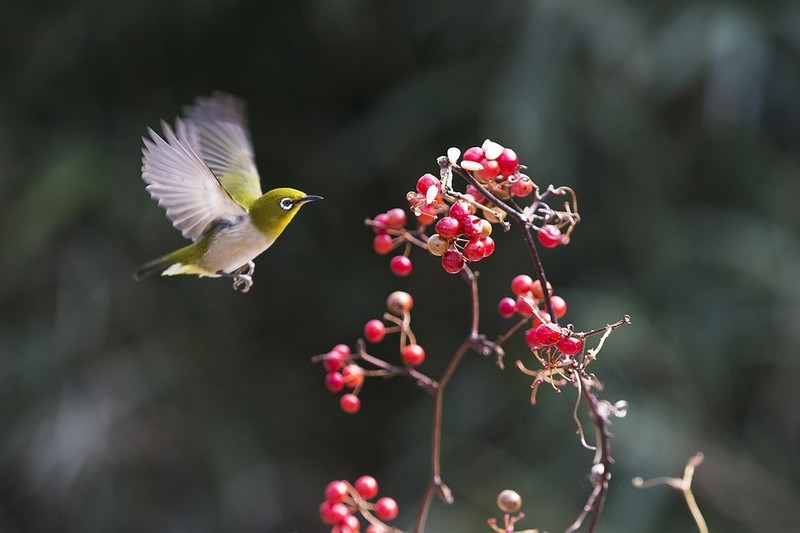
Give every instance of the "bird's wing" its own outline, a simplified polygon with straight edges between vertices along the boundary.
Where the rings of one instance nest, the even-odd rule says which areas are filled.
[[[192,128],[198,152],[222,185],[235,200],[247,208],[262,195],[260,180],[255,163],[251,139],[246,122],[244,103],[236,97],[222,93],[216,93],[212,96],[198,98],[194,106],[187,107],[185,111],[186,119]]]
[[[162,121],[164,139],[148,127],[150,138],[143,138],[144,144],[142,166],[142,176],[147,185],[146,189],[150,194],[166,211],[167,216],[186,238],[197,242],[217,221],[245,216],[247,211],[231,197],[193,147],[192,136],[186,124],[178,118],[174,132],[167,123]]]

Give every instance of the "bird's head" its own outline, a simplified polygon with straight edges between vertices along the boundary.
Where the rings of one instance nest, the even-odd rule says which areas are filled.
[[[250,214],[253,222],[264,234],[276,239],[293,218],[300,208],[307,203],[317,200],[322,200],[321,196],[307,194],[297,189],[285,187],[270,190],[255,201],[250,208]]]

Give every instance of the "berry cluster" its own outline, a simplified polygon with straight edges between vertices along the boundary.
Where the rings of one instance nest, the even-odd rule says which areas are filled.
[[[488,139],[487,138],[481,147],[474,146],[468,149],[463,153],[462,160],[460,164],[461,168],[469,172],[496,197],[504,200],[513,197],[527,197],[536,187],[528,175],[522,174],[518,156],[514,151]]]
[[[382,341],[387,333],[400,332],[400,353],[403,364],[409,367],[419,366],[425,360],[425,350],[416,341],[410,326],[410,313],[414,303],[412,296],[408,293],[403,291],[394,291],[388,296],[386,304],[388,312],[384,314],[383,319],[395,325],[387,327],[380,319],[371,319],[364,325],[364,337],[368,342],[376,344]]]
[[[353,360],[353,355],[349,347],[344,344],[338,344],[327,353],[319,357],[322,361],[323,367],[327,372],[325,379],[325,386],[331,393],[338,393],[346,389],[351,390],[340,397],[340,407],[345,413],[352,414],[359,411],[361,404],[358,394],[365,379],[365,370]]]
[[[369,524],[364,533],[387,533],[398,531],[385,523],[393,520],[398,516],[399,508],[395,500],[390,497],[382,497],[373,503],[370,501],[378,495],[378,482],[371,476],[365,475],[360,477],[352,484],[343,480],[332,481],[327,485],[324,494],[326,499],[320,504],[319,511],[322,522],[332,526],[331,533],[358,533],[361,529],[361,522],[356,514],[360,514]]]
[[[529,346],[533,347],[543,344],[537,337],[535,332],[539,325],[551,323],[552,319],[546,308],[544,292],[540,280],[534,280],[524,273],[513,277],[510,287],[515,297],[503,297],[498,304],[498,313],[505,318],[510,318],[516,315],[532,319],[531,328],[526,331],[525,338]],[[552,284],[548,283],[548,294],[551,308],[557,320],[566,315],[567,303],[562,297],[553,294]]]

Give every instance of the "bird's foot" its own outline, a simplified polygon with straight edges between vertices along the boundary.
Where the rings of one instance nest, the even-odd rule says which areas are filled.
[[[254,274],[255,268],[255,264],[253,261],[249,261],[247,264],[242,267],[242,274],[252,277]]]
[[[233,289],[243,293],[247,293],[249,291],[253,284],[252,276],[244,273],[240,273],[233,276]]]

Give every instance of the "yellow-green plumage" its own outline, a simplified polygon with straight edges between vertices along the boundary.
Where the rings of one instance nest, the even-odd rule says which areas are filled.
[[[254,258],[271,246],[304,204],[321,198],[289,187],[276,188],[262,194],[241,102],[228,95],[216,94],[212,97],[198,99],[197,104],[187,109],[185,120],[177,119],[174,132],[167,123],[162,123],[164,138],[149,129],[150,139],[144,138],[142,174],[148,191],[166,211],[174,226],[194,243],[140,266],[133,277],[139,280],[157,272],[167,275],[188,274],[213,277],[227,275],[235,277],[235,288],[242,277],[247,278],[246,292],[250,285]],[[248,274],[241,273],[248,267]]]

